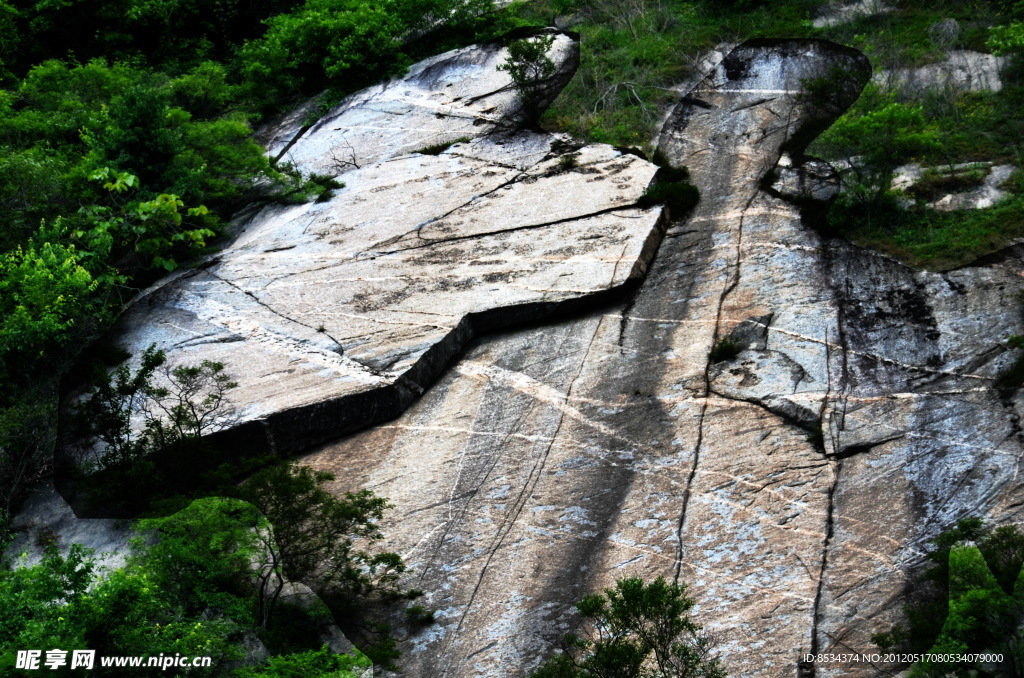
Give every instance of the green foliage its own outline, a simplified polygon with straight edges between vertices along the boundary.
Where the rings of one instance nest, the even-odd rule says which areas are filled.
[[[838,157],[849,161],[849,172],[854,178],[845,177],[846,182],[863,187],[872,198],[880,198],[889,188],[894,170],[903,163],[935,154],[942,146],[934,130],[927,129],[921,107],[893,101],[889,101],[862,114],[857,112],[843,116],[821,137],[819,145],[831,157]]]
[[[868,196],[839,196],[829,215],[830,225],[858,244],[891,254],[912,265],[933,270],[943,270],[968,263],[980,256],[999,248],[1010,239],[1024,235],[1024,200],[1017,196],[983,210],[963,210],[944,212],[923,208],[904,209],[898,202],[899,196],[888,192],[879,199],[872,199]]]
[[[166,356],[153,345],[139,357],[138,368],[133,372],[125,362],[111,370],[102,365],[94,366],[91,389],[75,403],[68,424],[68,450],[76,461],[75,480],[85,500],[101,502],[114,512],[131,514],[161,504],[179,508],[182,500],[176,497],[187,487],[191,493],[209,492],[232,477],[221,477],[222,454],[208,445],[203,437],[222,428],[235,415],[225,398],[227,391],[237,386],[225,372],[223,364],[207,361],[195,366],[183,365],[171,369],[163,368]]]
[[[472,13],[486,9],[490,3],[462,3],[455,0],[417,0],[413,2],[394,0],[372,3],[359,0],[307,0],[293,11],[267,18],[265,35],[244,43],[235,62],[248,97],[259,108],[265,109],[300,93],[314,93],[330,85],[347,92],[399,73],[411,62],[405,41],[430,29],[435,23],[445,20],[455,24],[463,23]]]
[[[82,318],[88,316],[93,307],[91,296],[97,289],[99,283],[83,265],[83,254],[71,246],[43,241],[33,242],[0,256],[0,358],[5,364],[0,373],[8,372],[14,368],[6,363],[13,358],[40,358],[46,351],[65,346],[73,339],[77,323]]]
[[[233,673],[235,678],[361,678],[364,671],[372,666],[372,662],[364,655],[355,650],[353,654],[341,655],[332,654],[325,647],[321,649],[270,658],[267,666],[262,668],[244,668]]]
[[[16,651],[20,649],[48,647],[57,647],[70,650],[87,648],[87,621],[91,611],[88,601],[88,590],[94,579],[94,568],[85,549],[77,545],[72,547],[67,557],[62,557],[54,550],[48,551],[40,563],[34,567],[0,570],[0,644],[0,670],[8,674],[13,673]]]
[[[280,575],[280,563],[269,555],[275,547],[273,532],[265,516],[252,505],[237,499],[209,498],[197,500],[181,511],[163,518],[137,521],[126,565],[106,573],[97,572],[88,551],[75,544],[65,558],[50,546],[38,566],[0,569],[0,670],[13,670],[16,651],[29,648],[94,649],[98,656],[207,655],[213,657],[213,666],[188,673],[200,676],[222,675],[226,662],[240,658],[239,640],[247,638],[281,639],[269,633],[275,625],[287,624],[304,629],[306,638],[291,634],[290,642],[278,648],[284,656],[270,658],[267,666],[240,669],[236,674],[244,678],[296,676],[343,678],[358,675],[371,664],[363,654],[336,656],[319,647],[319,636],[328,618],[296,607],[273,606],[261,627],[260,614],[268,602],[260,585],[269,571]],[[102,668],[98,661],[93,673],[98,676],[116,676],[124,669]],[[140,676],[167,675],[158,668],[137,669]],[[75,675],[66,667],[55,675]]]
[[[498,70],[507,72],[520,99],[528,122],[533,123],[539,116],[547,82],[556,72],[556,65],[547,55],[554,41],[554,35],[541,35],[533,38],[513,41],[508,45],[508,55],[504,63],[498,66]]]
[[[179,366],[162,372],[161,386],[154,383],[157,371],[166,361],[164,353],[151,344],[140,357],[138,369],[133,374],[125,363],[110,372],[100,365],[94,369],[92,389],[74,406],[73,423],[79,446],[85,451],[91,450],[99,443],[103,449],[100,457],[88,460],[88,465],[100,469],[131,465],[175,446],[197,441],[223,424],[222,419],[232,414],[225,400],[225,393],[238,385],[223,372],[224,364],[206,361],[197,366]],[[140,431],[133,427],[133,417],[139,415],[144,418],[144,426]]]
[[[1021,639],[1014,633],[1024,618],[1024,586],[1021,575],[1024,562],[1024,535],[1015,524],[989,529],[980,518],[965,518],[937,537],[927,557],[932,564],[918,578],[911,596],[916,602],[906,608],[906,623],[872,637],[883,649],[922,653],[1004,653],[1004,662],[1000,666],[984,668],[981,675],[1012,675],[1013,657],[1019,655]],[[982,667],[961,663],[938,663],[923,662],[912,669],[911,676],[975,675]]]
[[[258,532],[268,530],[267,521],[253,505],[235,499],[207,498],[194,501],[185,508],[169,516],[137,521],[134,528],[139,534],[133,543],[132,564],[149,573],[149,581],[170,600],[174,600],[186,617],[198,616],[211,607],[238,622],[254,627],[256,620],[256,607],[251,595],[251,563],[262,557]]]
[[[117,271],[135,272],[150,267],[159,267],[172,272],[178,265],[172,255],[206,247],[206,239],[216,235],[212,229],[187,225],[183,218],[202,218],[208,211],[205,206],[186,209],[184,216],[180,210],[185,204],[174,194],[159,194],[151,200],[121,202],[115,197],[115,206],[88,205],[79,209],[76,229],[72,235],[84,244],[97,267],[106,263],[114,269],[107,274],[113,282],[126,283],[128,278]],[[100,184],[114,196],[128,192],[139,186],[139,179],[131,174],[104,167],[91,174],[90,179]]]
[[[934,169],[926,170],[920,179],[904,191],[906,195],[916,199],[930,202],[937,200],[950,193],[965,191],[982,185],[988,173],[987,167],[969,167],[946,171]]]
[[[578,154],[574,153],[570,153],[559,157],[559,166],[561,170],[568,171],[574,169],[579,165]]]
[[[722,362],[736,357],[742,349],[740,342],[733,337],[727,335],[716,340],[712,349],[708,355],[708,359],[713,363]]]
[[[292,464],[269,467],[255,474],[237,490],[237,495],[257,507],[273,526],[273,542],[266,541],[264,551],[270,568],[261,577],[261,598],[272,605],[280,593],[281,577],[307,584],[327,603],[341,627],[349,636],[363,642],[363,650],[377,663],[389,667],[398,655],[390,627],[372,619],[374,613],[382,613],[395,603],[420,597],[422,592],[400,588],[399,577],[407,569],[400,555],[389,552],[373,553],[368,549],[382,538],[378,522],[389,505],[387,500],[367,490],[346,493],[340,499],[323,486],[334,479],[331,474]]]
[[[660,577],[648,585],[638,578],[618,579],[614,588],[605,589],[604,594],[589,594],[576,606],[588,629],[583,637],[572,634],[565,636],[564,651],[554,656],[532,674],[530,678],[627,678],[637,676],[653,678],[724,678],[725,674],[719,666],[706,637],[688,615],[694,601],[685,596],[685,586],[670,584]]]
[[[1017,55],[1024,51],[1024,23],[1014,22],[1008,25],[992,27],[986,46],[995,54],[1000,55]]]
[[[416,597],[419,592],[405,592],[398,587],[398,578],[406,568],[400,557],[392,553],[371,554],[356,545],[357,540],[365,547],[383,538],[378,523],[390,503],[370,491],[348,492],[340,499],[323,487],[335,478],[332,474],[293,464],[270,467],[255,474],[238,489],[238,496],[255,505],[275,526],[277,546],[286,578],[304,583],[332,598],[334,602],[347,604],[355,597],[376,596],[391,600]]]

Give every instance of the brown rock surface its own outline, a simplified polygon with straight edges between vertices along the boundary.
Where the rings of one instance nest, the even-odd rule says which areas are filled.
[[[1010,251],[995,263],[945,274],[916,273],[881,256],[821,236],[801,223],[798,208],[757,188],[785,148],[798,158],[803,127],[821,122],[799,95],[801,82],[839,64],[866,81],[866,62],[826,43],[800,41],[741,45],[677,107],[661,138],[661,150],[689,167],[703,199],[692,218],[672,224],[641,290],[629,301],[555,323],[480,339],[423,398],[397,420],[327,446],[306,457],[305,463],[338,473],[338,488],[371,487],[397,504],[387,532],[416,571],[410,583],[426,590],[440,623],[407,641],[406,670],[418,676],[524,676],[572,627],[572,602],[624,575],[679,577],[697,599],[696,615],[716,637],[731,675],[791,676],[804,652],[874,651],[867,638],[897,615],[904,580],[928,540],[962,514],[982,512],[1000,520],[1014,516],[1020,443],[1012,404],[999,399],[991,380],[1009,360],[1000,342],[1022,326],[1012,295],[1022,288],[1020,253]],[[707,357],[716,340],[732,333],[742,349],[736,357],[711,364]],[[818,675],[875,675],[874,666],[817,666]]]
[[[160,339],[178,361],[222,359],[243,384],[242,412],[288,450],[340,431],[395,418],[308,452],[302,462],[337,474],[337,491],[367,487],[393,500],[387,546],[405,556],[439,621],[403,642],[405,673],[423,678],[526,675],[573,626],[572,603],[625,575],[672,577],[689,584],[697,617],[715,636],[730,675],[792,677],[804,652],[872,651],[868,637],[897,616],[905,579],[937,532],[968,513],[1003,521],[1021,519],[1019,399],[999,394],[992,380],[1013,358],[1002,345],[1007,335],[1024,332],[1016,296],[1024,287],[1024,251],[1019,247],[947,274],[919,272],[811,230],[784,195],[813,199],[821,167],[804,168],[803,147],[849,102],[870,75],[864,57],[829,43],[803,40],[746,42],[727,54],[671,113],[658,146],[673,162],[688,165],[703,198],[692,217],[672,223],[648,268],[660,230],[658,210],[632,206],[655,172],[650,164],[600,145],[578,149],[578,168],[557,159],[567,151],[541,134],[490,135],[433,157],[398,154],[345,174],[346,189],[324,204],[267,208],[218,260],[163,286],[138,303],[122,335],[137,349]],[[833,72],[838,65],[851,77],[825,111],[803,97],[802,82]],[[471,339],[464,317],[488,328],[534,318],[544,311],[547,321]],[[815,666],[817,676],[876,675],[876,666]],[[604,291],[637,279],[649,268],[641,286],[626,301],[602,298]],[[713,363],[708,355],[721,339],[732,336],[739,353]],[[395,398],[357,407],[345,397],[390,389]],[[785,152],[787,158],[775,188],[760,188]],[[451,365],[420,399],[414,397],[447,364]]]
[[[542,317],[612,293],[641,278],[663,234],[662,208],[636,206],[657,170],[653,164],[605,145],[574,146],[548,134],[494,129],[490,135],[454,145],[437,155],[392,153],[390,132],[378,141],[387,159],[344,172],[345,187],[325,202],[267,206],[250,218],[232,244],[197,268],[177,274],[145,293],[121,320],[111,340],[136,355],[152,344],[166,352],[170,366],[218,361],[239,385],[227,394],[236,416],[220,426],[262,449],[285,454],[398,414],[434,380],[447,363],[477,332]],[[502,79],[496,70],[502,50],[487,46],[439,56],[413,69],[407,79],[376,88],[383,92],[435,85],[456,74],[472,82]],[[574,64],[575,42],[561,34],[553,47],[561,67]],[[353,111],[348,101],[328,117],[337,122]],[[517,109],[508,103],[505,121],[511,125]],[[292,151],[309,141],[308,133]]]

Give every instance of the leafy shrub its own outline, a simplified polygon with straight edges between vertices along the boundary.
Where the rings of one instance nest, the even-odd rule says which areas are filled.
[[[1014,658],[1024,649],[1024,640],[1014,634],[1024,617],[1024,605],[1021,601],[1021,573],[1024,562],[1024,535],[1015,524],[989,528],[978,518],[965,518],[935,539],[934,548],[925,555],[932,564],[917,577],[911,597],[916,601],[905,608],[906,622],[871,638],[882,648],[919,653],[967,653],[990,652],[1004,654],[1004,662],[997,667],[995,675],[1011,675]],[[973,675],[981,666],[958,662],[937,664],[924,662],[912,668],[911,676]],[[991,667],[986,667],[984,675],[991,675]]]
[[[712,349],[707,356],[712,363],[722,362],[737,357],[742,349],[740,342],[732,336],[725,336],[716,340]]]
[[[235,678],[362,678],[365,670],[373,666],[369,658],[357,651],[353,654],[337,655],[330,652],[325,647],[318,650],[273,657],[269,659],[267,666],[262,668],[244,668],[234,673]]]
[[[553,35],[542,35],[533,38],[513,41],[508,45],[508,55],[504,63],[498,66],[498,70],[508,72],[522,105],[528,123],[532,123],[536,121],[541,111],[540,106],[543,99],[547,81],[556,71],[555,63],[546,55],[555,40]]]
[[[619,579],[613,588],[587,596],[575,606],[585,623],[584,636],[565,635],[563,651],[550,659],[531,674],[531,678],[587,678],[603,676],[649,676],[653,678],[724,678],[725,674],[716,662],[710,642],[688,615],[694,603],[685,594],[685,586],[667,582],[661,576],[648,585],[638,578]]]

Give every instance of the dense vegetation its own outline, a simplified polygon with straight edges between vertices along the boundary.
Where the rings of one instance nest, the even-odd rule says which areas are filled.
[[[946,676],[1011,677],[1024,674],[1024,634],[1021,629],[1024,618],[1024,581],[1021,577],[1024,560],[1024,535],[1015,524],[991,528],[977,518],[965,518],[936,538],[933,549],[926,554],[929,565],[913,582],[910,594],[912,602],[905,609],[905,621],[889,631],[875,635],[873,639],[883,650],[923,654],[948,655],[985,653],[1002,655],[1002,662],[921,662],[912,668],[910,675],[916,677]]]
[[[637,577],[618,579],[613,587],[585,596],[575,607],[584,621],[583,635],[567,634],[563,640],[563,649],[531,674],[531,678],[611,678],[641,676],[645,678],[724,678],[725,674],[719,665],[712,644],[700,627],[688,617],[694,601],[686,596],[686,586],[667,582],[661,576],[648,584]]]
[[[267,669],[245,668],[237,674],[245,677],[289,675],[289,665],[319,665],[323,675],[341,660],[319,652],[322,631],[337,618],[351,637],[370,642],[367,649],[374,661],[387,666],[396,655],[388,629],[367,613],[378,606],[419,596],[419,592],[402,590],[397,581],[405,566],[395,553],[370,553],[361,548],[382,538],[377,524],[388,504],[368,491],[336,497],[322,487],[332,476],[289,465],[262,470],[233,492],[234,498],[201,498],[168,517],[138,520],[126,565],[103,574],[97,571],[87,551],[76,545],[63,557],[52,543],[44,544],[45,556],[35,567],[0,570],[0,666],[7,674],[15,665],[17,651],[30,648],[95,649],[98,657],[175,655],[212,656],[212,666],[189,675],[223,675],[233,661],[245,659],[245,647],[265,646],[274,658]],[[304,582],[319,596],[315,599],[284,596],[286,582]],[[117,670],[96,665],[96,675],[120,675]],[[160,667],[139,675],[160,675]]]

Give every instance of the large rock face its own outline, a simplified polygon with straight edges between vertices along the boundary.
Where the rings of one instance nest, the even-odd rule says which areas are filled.
[[[217,256],[150,289],[125,316],[111,339],[136,355],[152,344],[166,352],[170,366],[220,361],[240,386],[227,394],[236,416],[222,424],[247,442],[277,453],[297,452],[312,443],[397,415],[420,394],[477,331],[548,316],[623,288],[643,275],[662,236],[661,206],[636,206],[658,169],[653,164],[605,145],[573,146],[550,135],[510,130],[518,114],[514,94],[496,67],[508,51],[494,45],[455,51],[419,65],[407,78],[354,95],[287,151],[303,169],[326,170],[311,159],[353,148],[362,165],[334,169],[346,186],[325,202],[264,208],[252,216],[235,241]],[[428,102],[439,89],[446,98],[458,92],[493,113],[488,135],[454,144],[439,155],[408,152],[407,146],[437,141],[418,126]],[[402,127],[360,127],[387,99],[391,115],[408,116]],[[563,70],[575,64],[575,41],[559,34],[550,54]],[[447,132],[466,135],[474,130],[472,120],[448,113],[438,126],[456,119]],[[355,130],[356,138],[346,139],[338,130]],[[565,83],[559,70],[552,83]],[[496,101],[492,88],[504,88]]]
[[[1007,58],[966,50],[952,50],[947,53],[944,61],[915,68],[906,68],[879,72],[874,79],[879,84],[911,94],[919,94],[925,91],[941,92],[948,96],[954,96],[960,92],[971,91],[981,92],[990,91],[996,92],[1002,90],[1002,81],[1000,73],[1007,65]]]
[[[477,137],[522,121],[526,114],[508,73],[497,69],[508,58],[508,51],[499,42],[446,52],[416,64],[405,77],[387,82],[352,95],[310,126],[303,124],[315,103],[299,109],[278,124],[260,132],[271,156],[290,162],[302,171],[332,175],[410,153],[422,148],[451,142],[466,137]],[[580,60],[576,36],[549,30],[554,39],[548,54],[557,70],[537,92],[539,109],[546,108],[574,74]]]
[[[905,580],[931,538],[964,514],[982,514],[1001,522],[1021,519],[1019,399],[995,391],[993,379],[1013,358],[1002,345],[1008,334],[1024,332],[1017,296],[1024,287],[1024,249],[1010,249],[978,265],[942,274],[918,272],[839,240],[827,240],[803,223],[798,205],[834,194],[828,169],[801,156],[804,145],[851,101],[871,73],[862,55],[822,41],[755,41],[733,48],[680,102],[666,123],[658,148],[674,162],[688,166],[703,198],[692,217],[671,223],[652,262],[662,231],[659,210],[634,205],[655,172],[651,164],[604,146],[580,147],[574,167],[562,142],[534,133],[494,132],[433,157],[388,150],[393,129],[383,130],[375,161],[345,168],[346,188],[325,204],[266,208],[220,257],[148,294],[124,323],[122,339],[137,349],[157,340],[180,362],[220,359],[243,385],[236,400],[249,426],[262,427],[271,446],[296,450],[319,438],[394,416],[392,420],[309,451],[302,463],[337,473],[337,492],[366,487],[392,499],[387,546],[405,557],[439,622],[403,642],[405,674],[424,677],[523,676],[573,627],[573,602],[622,576],[665,576],[689,584],[697,618],[714,634],[728,673],[743,676],[875,675],[879,668],[861,664],[799,665],[803,653],[872,651],[868,638],[898,616]],[[803,84],[843,71],[847,76],[825,104],[804,93]],[[471,339],[473,328],[506,326],[547,313],[547,321]],[[606,296],[646,272],[643,282],[624,300]],[[301,164],[301,139],[287,151]],[[338,117],[363,115],[346,103]],[[446,363],[451,367],[416,400]],[[378,147],[369,132],[360,149]]]
[[[918,563],[926,541],[965,512],[1014,518],[1020,448],[1014,407],[991,388],[993,378],[1009,359],[1000,342],[1022,328],[1014,296],[1021,288],[1019,252],[1010,252],[989,265],[943,274],[917,273],[881,256],[823,238],[803,224],[797,208],[759,186],[786,149],[797,159],[807,128],[821,127],[823,114],[801,97],[801,83],[841,66],[857,84],[869,77],[864,59],[824,42],[749,43],[734,50],[676,108],[659,143],[663,153],[689,167],[703,197],[694,216],[671,226],[643,286],[631,300],[553,324],[482,338],[414,407],[394,421],[324,447],[303,462],[339,474],[338,488],[372,487],[397,504],[387,533],[416,570],[412,584],[425,590],[440,622],[407,642],[406,670],[417,676],[523,676],[573,627],[572,602],[624,575],[673,577],[690,584],[699,619],[717,636],[725,664],[732,675],[793,676],[804,652],[874,651],[867,637],[894,619],[908,568]],[[713,364],[708,357],[717,341],[731,334],[741,349],[737,356]],[[874,675],[875,667],[816,665],[818,675]],[[787,174],[803,169],[787,159]]]

